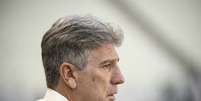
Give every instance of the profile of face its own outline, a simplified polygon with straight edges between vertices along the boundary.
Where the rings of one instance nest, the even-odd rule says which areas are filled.
[[[114,46],[111,44],[103,44],[102,46],[97,49],[93,50],[89,53],[88,62],[86,68],[83,68],[85,69],[79,71],[76,82],[77,87],[76,88],[77,96],[83,101],[114,101],[115,99],[115,94],[117,94],[117,85],[122,84],[124,81],[123,75],[122,75],[120,70],[118,66],[119,58]]]

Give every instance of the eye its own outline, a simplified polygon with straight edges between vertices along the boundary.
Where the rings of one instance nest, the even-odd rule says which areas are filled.
[[[111,72],[112,67],[112,63],[108,63],[103,65],[103,69],[104,69],[109,72],[110,70]]]

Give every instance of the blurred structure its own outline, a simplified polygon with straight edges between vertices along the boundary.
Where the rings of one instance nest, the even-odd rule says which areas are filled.
[[[153,26],[154,24],[144,15],[136,7],[134,3],[124,0],[125,1],[119,0],[110,0],[112,4],[122,12],[131,22],[135,24],[135,23],[145,32],[146,36],[149,36],[152,40],[156,42],[159,47],[163,48],[163,50],[167,52],[170,56],[178,61],[181,66],[181,71],[184,71],[184,76],[186,76],[186,81],[175,81],[177,82],[188,83],[183,87],[179,87],[182,85],[175,85],[175,82],[167,82],[167,83],[163,85],[162,92],[164,98],[161,99],[164,101],[201,101],[201,70],[200,72],[201,67],[200,63],[195,63],[191,60],[192,56],[190,57],[186,56],[185,51],[185,50],[178,49],[181,47],[178,47],[169,41],[169,40],[160,34],[163,34],[168,35],[168,33],[161,30],[159,26]],[[201,21],[201,20],[198,19],[196,20],[200,20],[197,22]],[[195,61],[198,62],[200,61]]]
[[[0,64],[1,69],[0,72],[0,101],[34,101],[44,95],[46,88],[45,79],[40,52],[40,44],[42,37],[45,32],[55,20],[62,16],[74,14],[90,14],[98,17],[105,21],[112,22],[119,25],[124,30],[125,38],[123,45],[119,50],[120,56],[120,65],[126,79],[126,83],[120,87],[119,93],[117,96],[117,101],[201,101],[201,45],[200,47],[201,39],[201,0],[87,0],[83,1],[77,0],[55,0],[51,1],[47,0],[13,0],[1,0],[0,3],[0,28],[1,32],[0,37],[0,47],[1,45],[0,55],[1,59]]]

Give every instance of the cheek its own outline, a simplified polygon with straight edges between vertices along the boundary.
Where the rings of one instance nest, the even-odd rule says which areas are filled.
[[[93,76],[91,82],[92,80],[93,85],[94,85],[96,90],[100,91],[100,93],[106,93],[109,88],[110,80],[109,75],[97,74],[99,75],[95,74],[97,75]]]
[[[85,99],[85,101],[105,101],[106,97],[107,94],[110,88],[110,79],[111,81],[110,77],[111,77],[110,73],[105,71],[101,69],[95,69],[93,70],[89,71],[91,72],[85,72],[81,74],[83,75],[79,75],[78,85],[79,85],[78,89],[78,93],[82,93],[83,95],[83,99]],[[102,100],[97,100],[97,99],[101,99]]]

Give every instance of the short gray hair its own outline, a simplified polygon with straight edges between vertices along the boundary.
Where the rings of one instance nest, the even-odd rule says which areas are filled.
[[[42,58],[46,76],[47,86],[50,88],[54,89],[58,82],[59,76],[59,67],[63,62],[67,62],[72,64],[79,68],[80,70],[86,67],[88,57],[88,53],[92,50],[97,48],[106,43],[110,43],[116,46],[120,46],[122,42],[123,38],[123,35],[121,29],[114,29],[110,24],[101,22],[96,18],[92,16],[67,16],[59,19],[53,24],[51,28],[47,31],[43,37],[41,45],[42,51]]]

